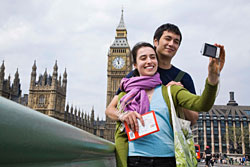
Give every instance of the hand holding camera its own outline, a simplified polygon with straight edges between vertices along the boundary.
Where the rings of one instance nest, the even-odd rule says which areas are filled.
[[[213,45],[205,43],[203,46],[201,51],[202,55],[210,57],[209,58],[208,75],[208,82],[213,85],[215,85],[218,83],[220,72],[222,71],[225,61],[225,53],[224,46],[222,45],[217,44]]]

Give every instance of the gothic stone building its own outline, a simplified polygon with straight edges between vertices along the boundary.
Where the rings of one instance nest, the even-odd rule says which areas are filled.
[[[58,69],[57,62],[55,63],[52,76],[48,74],[46,69],[43,75],[39,75],[37,79],[37,72],[36,61],[32,68],[30,83],[29,95],[24,95],[23,98],[21,92],[21,87],[18,70],[16,71],[14,80],[11,85],[10,76],[6,79],[4,78],[5,74],[5,67],[3,62],[0,68],[0,95],[6,98],[29,107],[35,110],[45,114],[59,120],[63,121],[81,129],[85,130],[98,136],[104,137],[104,131],[105,121],[100,121],[98,117],[95,121],[94,110],[92,107],[91,116],[78,110],[72,106],[70,109],[68,103],[65,109],[66,92],[67,84],[67,77],[66,68],[62,78],[60,75],[58,78]]]
[[[65,113],[64,114],[64,121],[74,126],[89,132],[100,137],[104,138],[105,124],[106,121],[101,120],[100,121],[98,116],[96,121],[95,119],[94,121],[95,116],[94,115],[94,108],[92,108],[90,117],[87,113],[81,112],[78,108],[78,110],[72,106],[69,109],[69,105],[67,104]]]
[[[11,83],[11,78],[9,74],[8,79],[5,79],[5,66],[3,61],[2,64],[0,68],[0,96],[2,96],[6,98],[16,102],[24,105],[27,106],[28,96],[26,93],[22,98],[22,92],[21,87],[18,70],[16,71],[15,76],[15,77],[12,84]]]
[[[36,72],[37,67],[35,61],[32,68],[29,94],[28,107],[52,117],[70,124],[74,126],[87,131],[98,136],[103,137],[104,132],[104,121],[99,121],[98,117],[96,122],[94,114],[94,108],[92,108],[91,117],[87,114],[82,112],[78,109],[72,107],[70,109],[68,103],[65,109],[66,94],[67,84],[67,75],[66,68],[62,79],[61,74],[58,78],[58,67],[56,62],[53,68],[53,72],[52,76],[47,74],[47,70],[45,70],[44,74],[39,76],[37,81]]]
[[[37,67],[35,61],[34,64],[32,68],[30,84],[28,103],[28,107],[45,114],[60,120],[62,121],[64,120],[65,102],[66,96],[67,76],[66,69],[63,75],[63,81],[61,81],[61,75],[58,80],[58,69],[57,62],[55,63],[53,71],[53,75],[51,76],[47,74],[47,70],[45,70],[44,74],[39,76],[37,82],[36,79],[36,71]]]

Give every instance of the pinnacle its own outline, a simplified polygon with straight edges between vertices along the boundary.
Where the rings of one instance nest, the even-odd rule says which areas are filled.
[[[117,28],[117,30],[126,30],[126,29],[123,17],[123,8],[122,11],[120,22]]]

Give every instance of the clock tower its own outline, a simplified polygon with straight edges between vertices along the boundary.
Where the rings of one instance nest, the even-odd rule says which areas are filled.
[[[107,74],[107,91],[106,106],[110,103],[119,87],[120,82],[122,78],[126,76],[132,69],[132,64],[130,48],[128,43],[127,36],[127,31],[124,23],[123,14],[123,9],[122,12],[120,22],[117,28],[116,29],[116,34],[115,39],[112,45],[110,46],[108,55]],[[107,127],[105,138],[111,141],[114,141],[114,135],[116,122],[115,121],[111,121],[107,116],[106,119],[106,129]]]

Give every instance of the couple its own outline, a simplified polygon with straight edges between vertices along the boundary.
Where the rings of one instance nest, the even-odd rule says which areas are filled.
[[[117,164],[119,166],[175,166],[175,158],[173,132],[170,115],[169,99],[165,100],[163,88],[168,83],[164,83],[164,74],[160,73],[162,67],[174,68],[170,63],[172,58],[175,54],[181,42],[181,35],[179,29],[175,25],[169,24],[165,24],[157,29],[162,31],[157,39],[154,36],[154,45],[156,46],[156,50],[151,44],[143,42],[136,44],[132,50],[133,61],[135,70],[134,72],[136,76],[131,78],[124,78],[121,82],[120,88],[122,92],[117,96],[115,96],[106,110],[106,113],[110,118],[119,122],[126,122],[130,126],[133,131],[138,130],[137,118],[144,124],[141,114],[154,109],[156,116],[160,131],[136,140],[127,142],[126,134],[120,131],[120,123],[119,123],[116,132]],[[224,65],[225,55],[224,46],[215,44],[221,48],[220,60],[210,58],[208,69],[208,76],[202,96],[197,96],[191,93],[177,83],[171,87],[171,93],[174,101],[175,107],[182,107],[188,109],[179,114],[180,117],[185,118],[192,121],[199,114],[188,110],[201,111],[208,111],[212,106],[214,102],[219,78],[218,76]],[[120,112],[114,107],[118,106],[123,110]],[[168,29],[164,29],[164,27],[168,27]],[[129,101],[132,103],[127,103]]]

